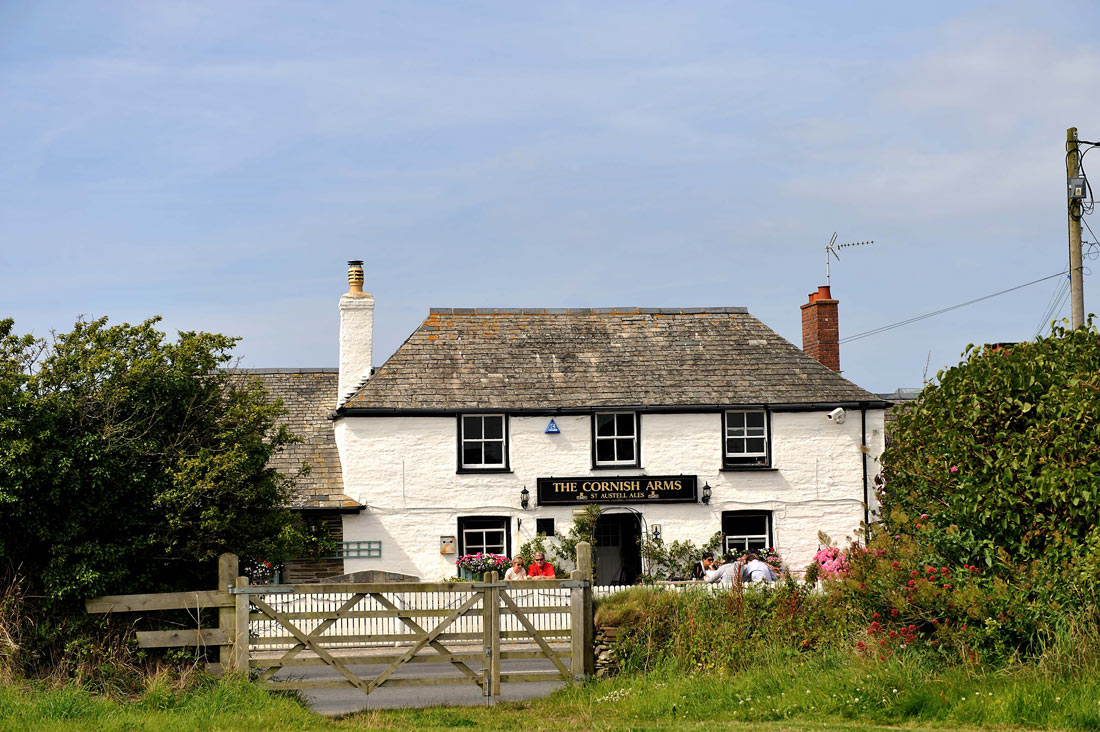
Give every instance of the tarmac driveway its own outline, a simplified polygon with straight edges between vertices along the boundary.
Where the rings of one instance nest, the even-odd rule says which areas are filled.
[[[318,714],[337,715],[368,709],[487,704],[481,688],[471,681],[458,685],[383,686],[366,695],[354,688],[312,689],[300,692]],[[511,701],[542,697],[565,685],[564,681],[502,683],[500,700]],[[391,678],[461,678],[461,674],[449,663],[420,663],[403,665]],[[280,670],[275,676],[275,680],[338,680],[343,678],[338,671],[326,665],[294,667]],[[556,670],[548,659],[506,659],[502,661],[501,672],[546,672]],[[383,671],[388,664],[349,664],[349,669],[361,678],[370,679]],[[479,674],[483,668],[480,663],[469,662],[470,668]],[[333,654],[339,656],[348,653],[342,650]],[[488,705],[498,700],[489,699]]]

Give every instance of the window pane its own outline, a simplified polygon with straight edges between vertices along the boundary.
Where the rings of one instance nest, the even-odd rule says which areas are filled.
[[[762,538],[752,538],[747,540],[747,545],[749,549],[754,551],[759,550],[766,548],[766,541]]]
[[[493,442],[484,442],[484,464],[501,465],[504,463],[503,452],[503,442],[495,441]]]
[[[751,438],[746,441],[746,448],[745,452],[750,453],[763,453],[765,450],[765,440],[760,438]]]
[[[727,428],[743,428],[745,425],[745,413],[733,412],[731,413],[727,413]]]
[[[618,414],[616,417],[616,435],[620,437],[635,435],[634,428],[634,414]]]
[[[484,541],[484,552],[499,554],[503,554],[505,548],[504,535],[504,531],[486,531]]]
[[[726,448],[727,454],[744,453],[744,442],[740,439],[731,438],[726,440]]]
[[[765,424],[764,413],[762,412],[750,412],[744,414],[746,426],[763,429]]]
[[[478,417],[463,417],[463,439],[476,439],[482,437],[482,418]]]
[[[767,526],[766,517],[762,515],[740,515],[733,514],[725,516],[723,531],[729,535],[741,536],[750,535],[766,535]]]
[[[746,431],[744,427],[740,425],[735,424],[727,427],[727,435],[731,437],[742,437],[745,435]]]
[[[484,417],[484,437],[487,439],[503,439],[503,417]]]
[[[614,452],[614,441],[607,439],[605,440],[596,440],[596,452],[597,462],[607,462],[614,461],[615,457]]]
[[[619,439],[615,441],[617,448],[617,460],[622,461],[632,461],[635,459],[634,450],[634,441],[631,439]]]
[[[478,465],[482,464],[482,443],[478,442],[464,443],[463,450],[463,465]]]
[[[596,417],[596,434],[599,436],[614,436],[614,415],[602,414],[598,414]]]

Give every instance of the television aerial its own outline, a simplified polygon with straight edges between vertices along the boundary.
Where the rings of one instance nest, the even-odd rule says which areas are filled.
[[[873,240],[836,244],[837,232],[834,232],[829,243],[825,246],[826,260],[826,284],[830,286],[830,254],[839,261],[838,250],[847,247],[870,245],[874,243]]]

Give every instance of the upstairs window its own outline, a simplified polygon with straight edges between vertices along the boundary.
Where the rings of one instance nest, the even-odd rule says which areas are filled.
[[[724,467],[756,467],[768,465],[768,424],[767,413],[763,410],[740,410],[725,412],[724,423]]]
[[[476,470],[503,470],[507,468],[506,420],[504,415],[463,415],[460,419],[460,468]]]
[[[632,412],[607,412],[594,414],[594,441],[595,467],[611,466],[639,466],[637,416]]]

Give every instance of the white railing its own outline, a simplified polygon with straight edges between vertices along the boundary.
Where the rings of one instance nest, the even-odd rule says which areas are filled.
[[[401,619],[393,617],[351,617],[337,619],[321,633],[321,638],[333,638],[325,646],[389,646],[410,644],[409,635],[413,632]],[[537,631],[548,631],[567,640],[570,629],[570,590],[566,588],[523,588],[509,587],[506,591],[520,609],[530,608],[535,611],[525,615]],[[447,610],[455,610],[468,600],[472,589],[458,590],[453,591],[391,591],[378,593],[400,610],[412,612],[408,619],[429,631],[443,620]],[[280,614],[333,613],[354,597],[353,593],[275,593],[259,597]],[[249,626],[252,643],[259,649],[275,650],[292,646],[295,642],[278,622],[268,619],[252,619]],[[482,634],[481,602],[479,600],[469,611],[446,629],[444,637],[451,637],[455,634]],[[503,608],[501,615],[501,630],[506,633],[526,631],[523,625],[513,613]],[[369,595],[358,602],[351,612],[382,612],[390,609]],[[312,633],[325,618],[291,618],[291,622],[304,633]],[[421,609],[432,614],[416,615]]]

